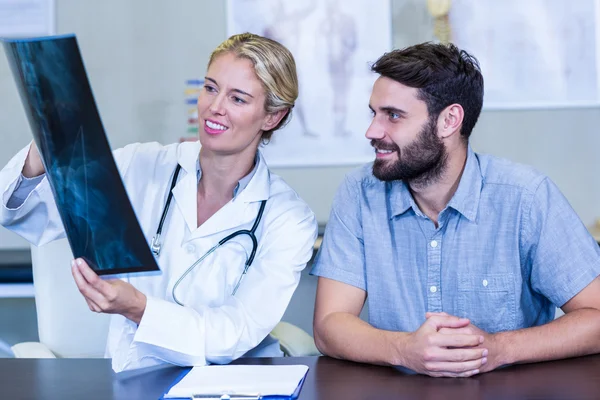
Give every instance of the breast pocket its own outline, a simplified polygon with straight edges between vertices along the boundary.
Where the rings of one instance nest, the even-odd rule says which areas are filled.
[[[516,329],[516,300],[514,274],[507,273],[505,274],[472,274],[459,277],[458,284],[458,294],[457,303],[459,315],[470,319],[472,324],[489,333]]]

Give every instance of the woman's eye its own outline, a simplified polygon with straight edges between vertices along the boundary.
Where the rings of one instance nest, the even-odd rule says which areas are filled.
[[[245,104],[246,102],[245,100],[239,97],[235,96],[234,95],[233,99],[235,103],[241,104]]]
[[[216,92],[216,89],[213,87],[209,85],[204,85],[205,92],[206,91],[212,93],[212,92]]]

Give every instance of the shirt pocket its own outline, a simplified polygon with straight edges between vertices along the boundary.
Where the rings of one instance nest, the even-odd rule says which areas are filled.
[[[514,285],[514,273],[505,273],[503,274],[472,274],[460,276],[458,280],[458,293],[457,304],[460,317],[469,318],[472,324],[489,333],[516,329],[516,303]]]

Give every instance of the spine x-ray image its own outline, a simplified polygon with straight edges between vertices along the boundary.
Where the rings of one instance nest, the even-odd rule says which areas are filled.
[[[124,187],[113,157],[93,96],[75,36],[65,36],[30,39],[4,40],[3,44],[37,145],[39,149],[66,233],[75,257],[82,257],[100,275],[159,270],[158,266],[145,239]]]

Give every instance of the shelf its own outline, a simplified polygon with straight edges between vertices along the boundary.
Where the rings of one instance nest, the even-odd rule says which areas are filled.
[[[32,283],[2,283],[0,286],[0,299],[13,298],[34,298],[34,289]]]

